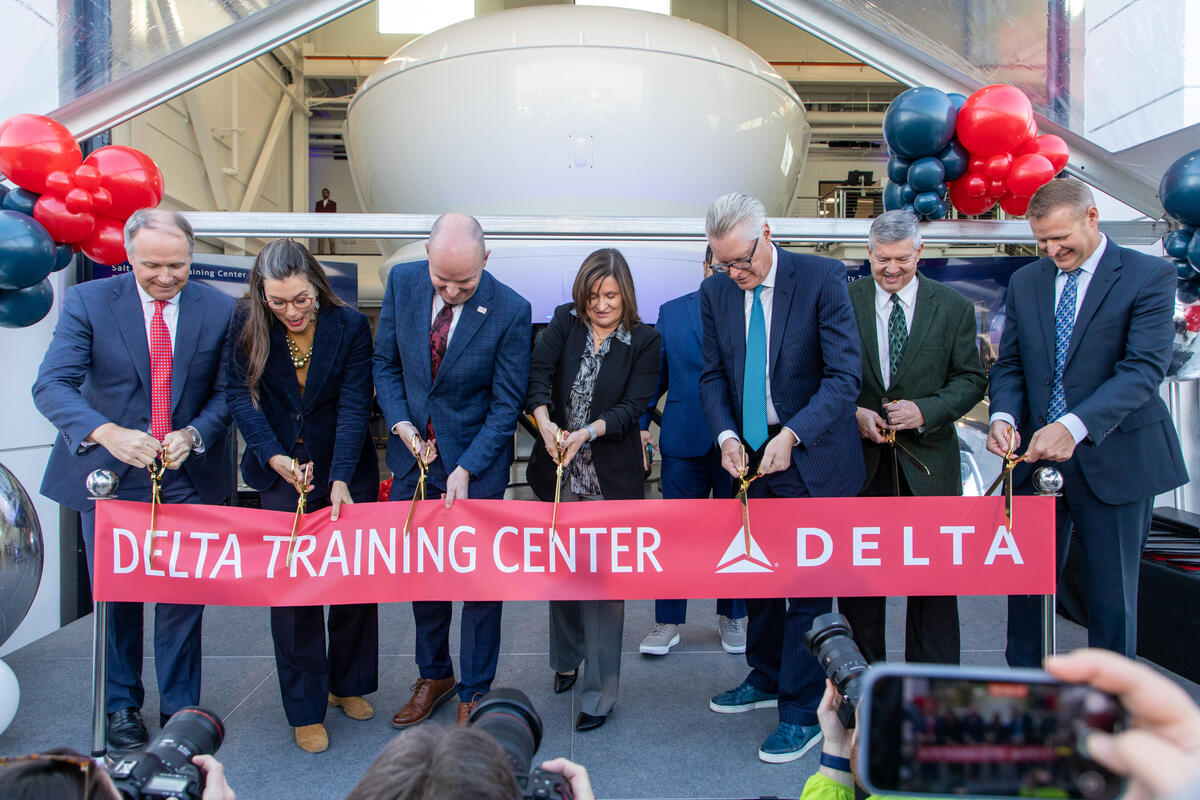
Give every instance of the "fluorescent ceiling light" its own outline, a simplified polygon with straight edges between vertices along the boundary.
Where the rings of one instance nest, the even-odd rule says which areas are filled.
[[[378,0],[378,29],[380,33],[391,34],[424,34],[473,17],[475,10],[475,0],[438,0],[434,2],[427,0]]]
[[[646,11],[670,15],[670,0],[575,0],[575,4],[579,6],[607,6],[625,8]]]

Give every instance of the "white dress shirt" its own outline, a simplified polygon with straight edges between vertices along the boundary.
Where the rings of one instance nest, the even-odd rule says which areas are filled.
[[[1107,237],[1102,233],[1100,242],[1091,255],[1077,268],[1078,276],[1076,280],[1076,300],[1074,314],[1076,320],[1083,302],[1087,289],[1108,243]],[[1066,413],[1056,421],[1067,427],[1077,445],[1089,435],[1086,426],[1078,416],[1072,413]],[[1059,270],[1054,279],[1055,291],[1054,306],[1055,310],[1067,283],[1067,273]],[[1016,421],[1009,413],[998,412],[991,415],[991,422],[1004,421],[1015,427]]]
[[[173,354],[175,349],[176,334],[179,311],[179,303],[180,293],[176,293],[176,295],[166,302],[162,312],[164,321],[168,329]],[[140,298],[148,344],[151,340],[151,324],[155,308],[155,299],[148,294],[135,279],[135,285]]]
[[[896,298],[895,304],[892,301],[893,293],[887,292],[875,282],[875,306],[876,314],[877,346],[883,386],[888,387],[891,383],[890,340],[890,319],[894,305],[898,305],[903,309],[907,332],[911,333],[919,278],[915,273],[911,281],[895,294]]]
[[[447,348],[462,312],[464,304],[463,302],[452,307],[452,316],[450,326],[447,337]],[[444,300],[435,289],[430,320],[432,325],[438,314],[446,304]]]

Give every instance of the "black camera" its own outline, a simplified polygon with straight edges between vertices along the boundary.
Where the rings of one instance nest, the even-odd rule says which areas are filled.
[[[527,695],[520,690],[509,688],[496,688],[481,699],[470,715],[468,725],[487,733],[500,744],[507,757],[514,776],[524,798],[548,798],[554,800],[573,800],[572,788],[563,776],[532,767],[533,759],[542,739],[543,724]]]
[[[803,642],[807,651],[816,658],[843,698],[837,710],[839,720],[846,729],[853,729],[855,725],[856,710],[862,698],[862,674],[869,666],[853,638],[851,628],[846,617],[833,612],[817,616],[813,621],[811,629],[803,635]]]
[[[157,736],[142,750],[130,753],[116,763],[108,772],[122,797],[131,800],[142,798],[178,798],[182,800],[200,800],[205,786],[205,774],[190,761],[195,755],[213,755],[222,743],[225,733],[224,725],[216,713],[194,706],[182,709],[170,718]]]

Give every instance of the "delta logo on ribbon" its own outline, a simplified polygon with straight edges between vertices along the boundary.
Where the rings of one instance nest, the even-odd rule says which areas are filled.
[[[410,503],[361,503],[343,507],[338,522],[330,522],[328,509],[303,514],[292,539],[294,514],[223,506],[160,504],[150,531],[150,504],[123,500],[101,500],[96,506],[95,598],[108,601],[146,601],[254,606],[338,604],[422,600],[528,600],[999,594],[1046,594],[1055,591],[1054,506],[1050,498],[1016,497],[1010,530],[1001,498],[922,498],[754,499],[750,513],[753,536],[743,528],[741,505],[735,500],[649,500],[562,504],[551,532],[551,504],[529,501],[460,500],[447,510],[441,501],[418,502],[408,536],[403,530]]]

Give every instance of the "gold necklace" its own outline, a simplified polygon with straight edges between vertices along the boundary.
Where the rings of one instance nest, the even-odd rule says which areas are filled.
[[[286,334],[285,337],[290,356],[293,364],[296,369],[303,368],[311,358],[313,349],[311,345],[306,353],[301,353],[298,347],[293,340],[290,334]]]

